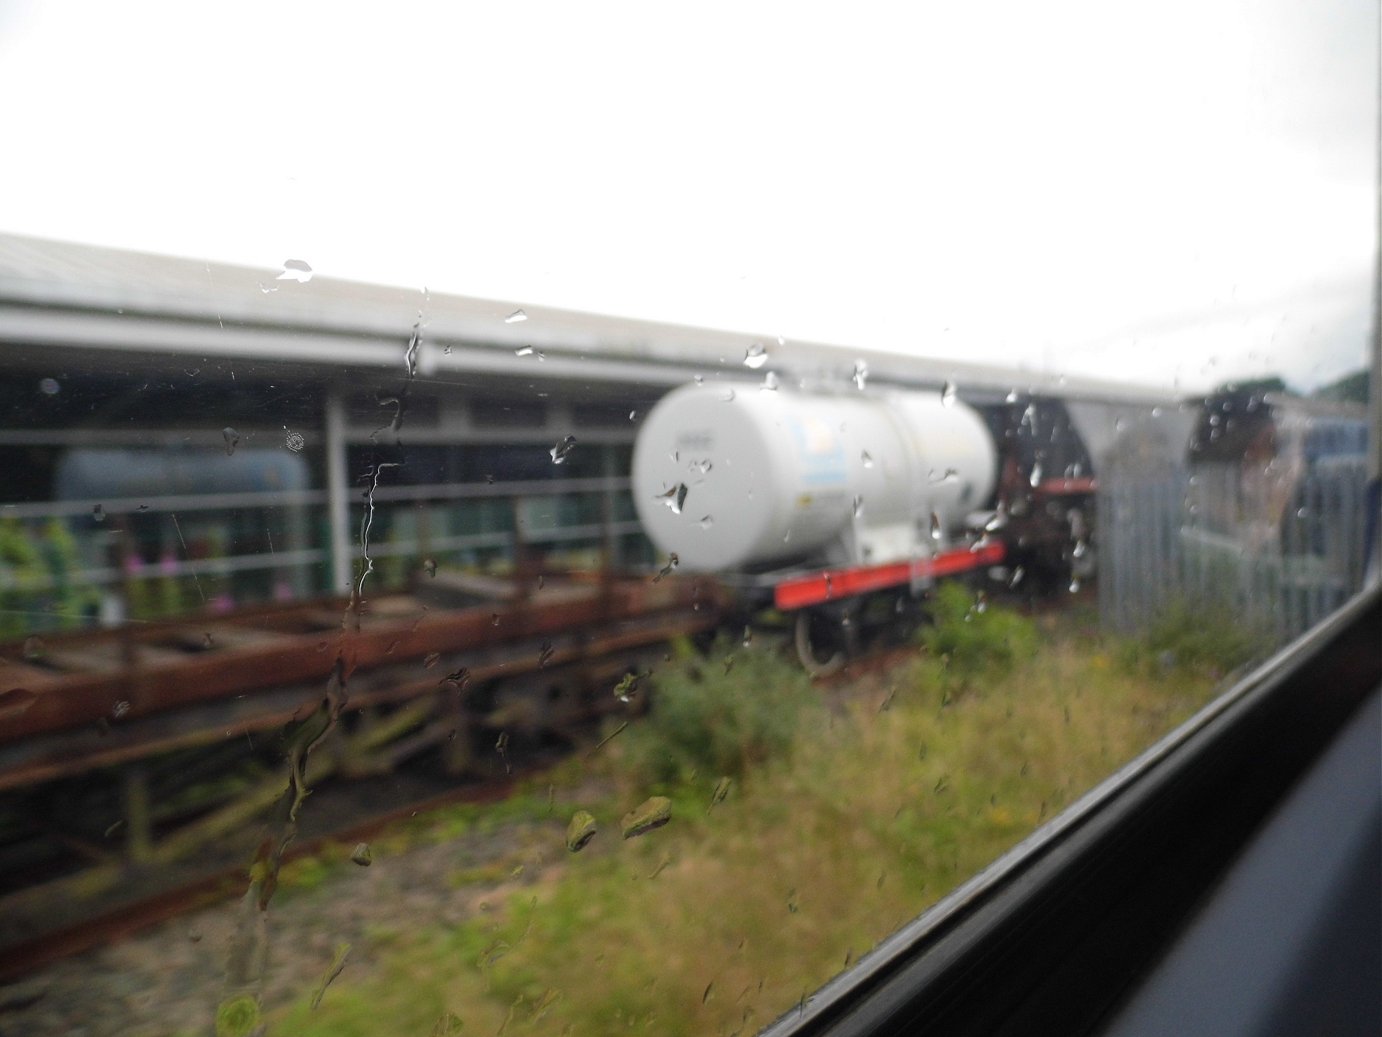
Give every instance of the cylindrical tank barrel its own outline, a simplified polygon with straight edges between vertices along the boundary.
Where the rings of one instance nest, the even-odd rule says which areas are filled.
[[[996,481],[996,453],[983,419],[963,403],[927,393],[839,394],[774,391],[738,384],[687,386],[671,392],[652,409],[639,432],[633,457],[633,496],[643,526],[660,551],[677,554],[682,567],[695,571],[730,571],[793,558],[807,558],[841,541],[852,529],[860,562],[881,563],[904,557],[921,541],[927,542],[933,519],[947,533],[961,525],[967,513],[986,504]]]

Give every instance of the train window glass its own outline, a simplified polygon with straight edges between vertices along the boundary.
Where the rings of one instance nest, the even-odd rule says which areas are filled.
[[[523,428],[536,429],[545,425],[547,418],[547,407],[542,401],[526,400],[496,400],[480,398],[473,400],[470,405],[471,417],[477,426],[486,427]]]
[[[341,12],[273,7],[210,21],[178,4],[89,11],[86,31],[35,3],[0,12],[0,95],[33,98],[0,114],[7,141],[48,159],[0,168],[6,197],[25,199],[0,224],[0,1030],[28,1033],[751,1033],[770,1023],[1208,702],[1224,680],[1325,618],[1365,582],[1367,352],[1374,214],[1375,15],[1342,0],[1311,5],[1207,0],[1141,14],[1090,4],[839,17],[749,9],[672,23],[636,6],[598,32],[585,8],[389,16],[358,25]]]

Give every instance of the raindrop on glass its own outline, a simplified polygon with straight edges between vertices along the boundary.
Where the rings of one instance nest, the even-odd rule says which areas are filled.
[[[223,438],[227,455],[233,455],[240,439],[240,435],[233,427],[225,427],[222,431]]]
[[[636,420],[637,412],[636,410],[631,410],[628,416],[628,420],[632,422],[632,421]]]
[[[105,513],[102,505],[98,503],[93,506],[92,513],[94,521],[99,522],[103,522],[105,518]]]
[[[313,275],[312,267],[304,261],[297,259],[286,259],[282,265],[281,272],[277,275],[276,280],[281,281],[292,281],[303,284],[310,282]]]
[[[940,542],[942,535],[942,524],[938,512],[932,511],[930,517],[930,536],[933,541]]]
[[[586,846],[595,835],[597,831],[596,819],[587,811],[578,809],[573,815],[569,822],[566,834],[566,843],[568,850],[572,853],[578,852]]]
[[[861,453],[861,461],[864,468],[872,468],[873,464],[873,460],[871,456],[866,450]]]
[[[554,464],[560,464],[564,462],[569,455],[576,444],[576,437],[573,435],[568,435],[560,442],[555,445],[549,452],[551,459]]]
[[[440,658],[440,653],[436,652],[432,652],[425,657],[423,664],[425,669],[431,669],[437,664]]]
[[[1073,594],[1078,592],[1080,588],[1080,584],[1078,578],[1072,578],[1069,585],[1069,591]]]
[[[554,654],[554,648],[551,642],[545,641],[542,645],[539,654],[539,664],[540,668],[545,668],[552,658]]]
[[[751,627],[745,625],[741,643],[744,648],[749,648],[751,645],[753,637]]]
[[[688,492],[688,487],[683,483],[678,483],[666,491],[655,497],[660,500],[675,514],[681,514]]]
[[[301,433],[285,430],[285,447],[292,452],[297,453],[301,451],[305,445],[305,438]]]
[[[47,396],[57,395],[60,391],[60,385],[56,379],[49,377],[40,380],[39,385],[40,392]]]
[[[463,667],[446,676],[445,682],[457,686],[460,690],[464,690],[470,684],[470,673],[467,668]]]
[[[729,793],[732,783],[732,779],[727,776],[722,776],[716,783],[712,793],[711,802],[711,808],[723,802]]]
[[[530,345],[525,345],[515,350],[515,355],[519,357],[526,357],[534,355],[535,349]]]
[[[679,558],[676,552],[670,553],[668,562],[656,575],[653,580],[654,583],[658,582],[663,578],[671,574],[677,567],[679,563]]]
[[[723,402],[732,402],[736,397],[736,392],[732,389],[728,389],[723,393],[721,394],[720,399]]]
[[[699,528],[703,529],[710,529],[713,525],[713,517],[709,515],[704,515],[698,522]]]
[[[1041,464],[1038,462],[1033,464],[1029,479],[1030,485],[1034,488],[1038,487],[1041,481],[1042,475],[1042,471]]]
[[[768,358],[764,346],[760,343],[754,343],[747,349],[743,363],[744,365],[753,369],[761,368],[766,362]]]
[[[952,406],[956,399],[956,385],[951,381],[947,380],[944,384],[941,397],[943,405],[948,406]]]
[[[631,672],[625,674],[613,690],[614,697],[621,703],[627,704],[631,702],[632,696],[637,690],[640,678],[637,674]]]
[[[429,578],[435,578],[437,571],[437,564],[435,560],[430,558],[423,561],[423,570]]]
[[[122,718],[128,714],[131,708],[131,703],[126,700],[120,700],[115,703],[112,712],[112,716],[117,719]]]
[[[41,659],[44,653],[44,644],[41,638],[34,636],[30,636],[23,642],[23,657],[27,660],[31,661]]]
[[[765,374],[764,381],[760,387],[761,390],[768,391],[776,391],[779,387],[779,379],[775,372],[770,371]]]
[[[621,821],[622,832],[625,839],[636,837],[661,827],[671,820],[671,800],[663,796],[653,796],[633,810],[624,815]]]
[[[518,323],[528,320],[527,315],[523,309],[518,309],[507,316],[504,320],[505,323],[510,324]]]
[[[865,387],[869,371],[868,365],[863,359],[855,362],[852,375],[852,379],[856,385],[857,389],[862,391]]]
[[[860,516],[863,508],[864,498],[860,495],[854,495],[852,502],[852,510],[854,517]]]
[[[372,853],[368,844],[363,842],[356,845],[351,855],[352,862],[363,867],[369,867],[372,863]]]

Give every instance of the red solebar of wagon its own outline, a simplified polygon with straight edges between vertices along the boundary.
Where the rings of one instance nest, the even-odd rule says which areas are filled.
[[[962,547],[942,552],[930,558],[817,573],[784,581],[775,587],[774,597],[775,608],[787,611],[909,583],[914,578],[931,578],[951,575],[1001,563],[1006,555],[1003,544],[996,541],[978,548]]]

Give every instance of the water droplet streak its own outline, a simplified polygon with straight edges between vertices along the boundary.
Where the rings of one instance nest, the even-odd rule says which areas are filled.
[[[569,852],[576,853],[585,847],[597,833],[597,827],[595,819],[588,811],[578,810],[573,815],[569,822],[566,834],[566,844]]]
[[[660,494],[656,495],[656,499],[660,499],[674,514],[681,515],[689,490],[685,483],[679,483]]]
[[[577,442],[575,435],[568,435],[560,442],[555,445],[549,452],[551,459],[554,464],[562,464],[570,454]]]
[[[710,805],[711,808],[723,802],[729,793],[732,783],[732,779],[727,776],[723,776],[717,781],[713,790]]]
[[[621,821],[621,826],[624,838],[628,839],[640,836],[663,826],[670,822],[672,802],[669,798],[662,796],[652,796],[633,810],[624,815]]]
[[[309,283],[313,276],[313,271],[309,264],[299,259],[288,259],[283,262],[281,272],[276,276],[275,281],[290,281],[301,284]]]

